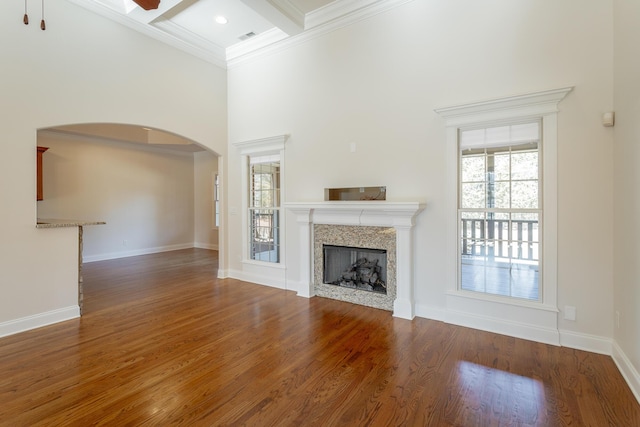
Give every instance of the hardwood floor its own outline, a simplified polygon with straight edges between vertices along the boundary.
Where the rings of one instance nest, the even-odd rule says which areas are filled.
[[[322,298],[304,299],[290,292],[228,279],[215,279],[217,252],[195,249],[174,252],[92,263],[84,265],[85,315],[78,319],[0,339],[0,425],[5,426],[163,426],[168,425],[213,426],[222,425],[285,426],[640,426],[640,407],[609,356],[551,346],[418,318],[411,321],[393,318],[389,312]]]

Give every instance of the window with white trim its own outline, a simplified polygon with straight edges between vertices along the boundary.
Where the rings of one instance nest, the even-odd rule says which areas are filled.
[[[259,261],[275,263],[280,263],[280,155],[251,156],[248,158],[249,164],[249,177],[248,181],[249,187],[248,220],[249,240],[249,259]]]
[[[261,264],[261,268],[272,267],[279,270],[284,269],[285,231],[283,214],[281,210],[285,169],[284,161],[285,145],[288,138],[286,134],[264,138],[232,143],[240,152],[241,158],[243,202],[242,208],[244,225],[242,232],[243,257],[242,262],[248,264]]]
[[[540,160],[541,136],[539,121],[459,130],[458,224],[459,246],[459,260],[458,265],[459,289],[536,301],[541,299],[540,273],[541,259],[541,173]]]
[[[561,88],[464,104],[434,110],[445,120],[447,148],[445,153],[446,167],[445,185],[448,190],[445,203],[451,213],[443,225],[449,238],[444,249],[449,254],[443,262],[447,277],[447,309],[450,315],[485,323],[484,327],[509,333],[511,322],[534,325],[533,331],[549,342],[557,342],[560,336],[549,326],[557,322],[558,253],[557,238],[558,234],[557,169],[559,104],[573,88]],[[510,289],[502,294],[493,289],[492,266],[491,261],[501,261],[510,276]],[[527,285],[518,284],[518,273],[538,264],[537,278],[528,282],[537,284],[538,290],[528,295],[522,291]],[[480,267],[473,272],[478,280],[463,278],[462,265],[463,261],[479,261]],[[537,141],[516,136],[525,129],[515,127],[537,122]],[[462,184],[483,192],[463,195]],[[463,157],[469,169],[462,174]],[[465,231],[462,219],[469,219]],[[497,133],[510,136],[493,138]],[[531,196],[537,187],[537,199]],[[533,170],[537,166],[537,180]]]

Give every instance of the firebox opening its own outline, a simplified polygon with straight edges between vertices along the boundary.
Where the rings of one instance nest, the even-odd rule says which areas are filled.
[[[344,287],[385,294],[387,293],[387,251],[383,249],[374,249],[327,245],[323,245],[324,264],[323,269],[323,283]]]

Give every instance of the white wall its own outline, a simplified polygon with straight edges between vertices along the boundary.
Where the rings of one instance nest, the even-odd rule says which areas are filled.
[[[615,115],[616,113],[614,154],[615,166],[615,261],[614,276],[615,280],[614,297],[614,335],[616,346],[615,358],[640,401],[640,299],[640,248],[637,244],[640,240],[640,143],[640,79],[640,59],[638,55],[637,42],[640,38],[640,28],[638,21],[640,14],[640,3],[631,1],[621,0],[615,2]],[[619,328],[615,321],[616,312],[619,313]]]
[[[324,187],[387,185],[387,199],[395,201],[424,200],[429,205],[417,220],[415,282],[419,315],[446,318],[446,290],[453,275],[443,267],[448,265],[444,251],[449,237],[442,227],[450,213],[445,206],[445,126],[433,109],[518,94],[572,86],[576,87],[559,106],[559,239],[558,308],[568,305],[577,307],[577,321],[565,321],[559,312],[558,329],[576,345],[610,346],[612,334],[613,218],[612,180],[613,170],[612,131],[601,126],[600,114],[612,107],[613,64],[612,59],[612,3],[607,1],[499,0],[415,1],[301,44],[244,63],[229,69],[229,143],[289,133],[285,151],[285,202],[322,200]],[[229,209],[242,207],[239,153],[229,146]],[[296,227],[290,215],[287,221],[286,262],[288,284],[299,278]],[[244,272],[251,268],[241,264],[241,241],[229,242],[230,270]],[[241,235],[241,215],[228,217],[230,234]],[[355,143],[358,151],[350,153],[350,143]],[[487,313],[499,319],[502,313]]]
[[[0,50],[2,57],[0,76],[0,126],[2,130],[0,165],[0,305],[0,335],[77,315],[77,232],[76,228],[58,229],[36,229],[35,170],[36,129],[64,124],[85,123],[122,123],[139,124],[176,133],[210,148],[222,156],[226,156],[226,71],[155,41],[65,1],[46,2],[47,30],[42,32],[36,22],[26,27],[22,22],[24,3],[2,1],[0,5]],[[40,9],[30,1],[33,15]]]
[[[192,153],[180,153],[129,144],[100,142],[76,138],[72,139],[39,132],[38,145],[49,147],[43,156],[43,178],[44,200],[38,202],[38,218],[63,218],[106,221],[106,225],[84,227],[83,257],[86,262],[189,247],[193,247],[195,227],[194,157]]]
[[[203,151],[203,152],[194,153],[194,216],[194,243],[195,247],[218,250],[218,229],[215,225],[214,212],[214,184],[215,176],[218,171],[218,158],[210,152]]]

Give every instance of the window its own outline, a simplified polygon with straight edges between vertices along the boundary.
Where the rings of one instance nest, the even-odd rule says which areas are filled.
[[[459,286],[461,290],[479,292],[537,301],[541,299],[540,273],[541,253],[541,239],[540,220],[542,216],[540,190],[540,122],[525,123],[459,131],[459,168],[458,233],[460,237],[459,260]]]
[[[216,172],[214,179],[214,198],[213,196],[214,202],[214,223],[215,227],[219,227],[220,223],[220,212],[219,189],[219,176]]]
[[[276,280],[285,280],[275,277],[283,275],[285,269],[284,260],[284,252],[285,232],[283,215],[281,210],[284,178],[285,143],[289,136],[284,134],[270,137],[232,143],[238,149],[241,157],[243,200],[243,225],[242,247],[243,257],[242,262],[247,269],[259,269],[262,278],[267,268],[273,268],[270,278]]]
[[[249,156],[249,202],[248,206],[249,232],[249,259],[274,263],[278,263],[280,259],[280,164],[279,155]]]
[[[573,88],[561,88],[470,103],[435,110],[445,120],[447,144],[445,154],[446,218],[442,226],[447,236],[443,250],[447,255],[442,261],[447,284],[446,306],[441,315],[448,322],[558,345],[560,341],[557,300],[558,278],[558,190],[558,127],[560,103]],[[508,285],[499,290],[497,286],[497,274],[508,279]]]

